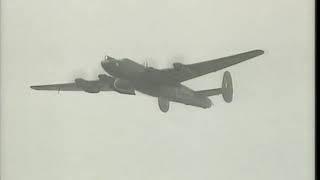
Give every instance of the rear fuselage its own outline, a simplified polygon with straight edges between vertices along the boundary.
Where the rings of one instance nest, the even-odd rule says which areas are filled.
[[[193,90],[181,84],[182,83],[172,81],[170,78],[164,79],[163,76],[160,76],[161,71],[157,70],[157,69],[145,67],[131,60],[127,59],[118,60],[112,59],[108,61],[102,61],[101,64],[104,70],[109,74],[116,78],[124,79],[130,81],[136,90],[142,93],[155,97],[160,97],[168,99],[170,101],[177,102],[185,104],[204,108],[208,108],[212,106],[212,102],[208,97],[204,96],[197,95]]]

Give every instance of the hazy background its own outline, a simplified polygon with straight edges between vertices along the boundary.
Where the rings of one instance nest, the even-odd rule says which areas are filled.
[[[313,20],[314,7],[312,0],[172,0],[168,1],[142,0],[1,0],[1,167],[2,180],[86,180],[90,179],[145,180],[240,180],[302,180],[313,179],[313,165],[314,95],[313,75],[314,71]],[[160,111],[156,99],[140,94],[132,97],[111,92],[90,94],[79,92],[43,92],[30,90],[29,85],[71,82],[77,77],[95,79],[103,71],[99,64],[105,54],[118,58],[128,57],[140,63],[152,58],[149,64],[159,68],[172,66],[172,62],[192,63],[247,51],[262,48],[266,53],[262,56],[229,68],[234,80],[234,101],[230,104],[225,103],[220,96],[212,98],[215,107],[204,109],[172,103],[169,112],[165,114]],[[220,87],[224,70],[184,83],[192,88],[201,89]]]

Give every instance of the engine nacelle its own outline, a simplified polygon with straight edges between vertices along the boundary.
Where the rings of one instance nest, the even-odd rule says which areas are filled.
[[[189,68],[189,67],[181,63],[173,63],[173,66],[176,71],[182,71],[186,73],[192,73],[192,72]]]
[[[105,74],[99,74],[98,77],[100,81],[108,83],[113,84],[114,78]]]
[[[175,70],[179,71],[183,69],[184,65],[181,63],[173,63],[173,66]]]
[[[76,80],[75,78],[75,83],[78,87],[82,89],[86,92],[91,93],[96,93],[100,92],[100,87],[99,87],[95,84],[89,81],[87,81],[81,78],[77,78]]]
[[[135,91],[134,87],[130,82],[130,81],[122,79],[115,79],[114,84],[114,89],[118,92],[124,94],[135,95]]]

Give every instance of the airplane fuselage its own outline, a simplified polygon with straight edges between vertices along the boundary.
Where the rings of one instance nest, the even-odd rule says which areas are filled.
[[[170,101],[196,106],[204,108],[208,108],[212,106],[212,102],[208,97],[204,96],[198,95],[191,89],[181,84],[182,83],[172,81],[169,79],[160,78],[159,73],[162,73],[156,69],[146,67],[133,61],[128,59],[118,60],[114,59],[107,62],[106,61],[102,61],[101,65],[106,72],[116,78],[127,80],[131,83],[135,90],[140,92],[151,96],[156,97],[164,98]]]

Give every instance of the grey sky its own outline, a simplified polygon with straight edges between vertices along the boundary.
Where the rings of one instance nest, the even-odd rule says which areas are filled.
[[[304,180],[313,178],[313,150],[314,106],[313,78],[314,70],[313,1],[309,0],[223,0],[174,0],[166,1],[144,0],[27,0],[1,0],[1,167],[2,180],[19,180],[122,179],[210,180],[257,180]],[[127,57],[141,63],[151,57],[149,64],[158,68],[172,66],[175,56],[184,63],[192,63],[234,54],[255,49],[265,49],[265,55],[226,69],[232,73],[234,84],[234,101],[228,105],[219,97],[213,97],[214,108],[204,109],[172,103],[169,112],[165,114],[160,111],[156,99],[140,94],[132,97],[111,92],[92,94],[73,92],[42,92],[30,90],[29,85],[70,82],[77,77],[93,79],[103,71],[99,64],[103,56],[107,54],[116,58]],[[185,83],[193,89],[220,88],[223,70]]]

